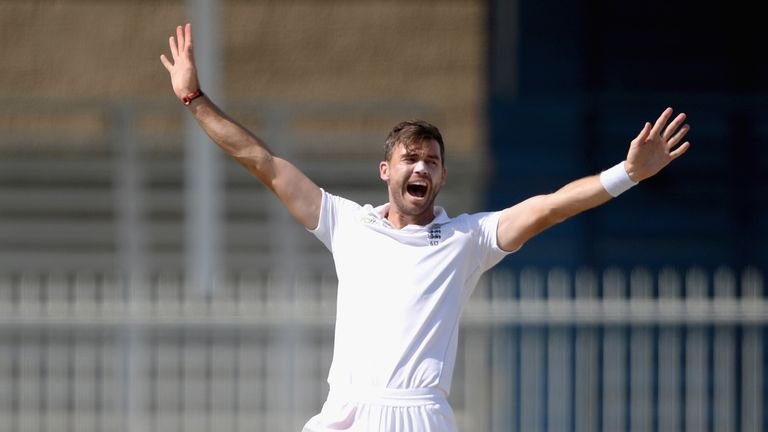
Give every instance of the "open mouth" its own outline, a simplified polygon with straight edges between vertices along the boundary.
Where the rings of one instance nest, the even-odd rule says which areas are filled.
[[[426,185],[422,184],[409,184],[406,189],[408,193],[413,196],[418,198],[422,198],[426,196],[428,189]]]

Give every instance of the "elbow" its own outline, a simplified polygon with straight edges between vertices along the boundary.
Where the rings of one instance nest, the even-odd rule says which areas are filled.
[[[555,199],[550,195],[545,195],[541,197],[542,201],[541,203],[540,212],[542,224],[548,227],[561,223],[570,217],[569,213],[565,209],[558,205]]]
[[[548,210],[547,218],[549,225],[554,225],[562,223],[571,216],[561,209],[553,208]]]
[[[240,163],[244,165],[252,165],[259,166],[272,163],[273,159],[273,155],[260,149],[243,149],[245,150],[231,153],[232,157]]]
[[[232,156],[237,162],[254,174],[261,173],[268,173],[272,171],[273,164],[274,160],[272,155],[267,153],[241,152],[243,153],[233,154]]]

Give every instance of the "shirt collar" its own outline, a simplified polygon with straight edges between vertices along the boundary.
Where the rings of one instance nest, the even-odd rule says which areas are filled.
[[[435,216],[433,220],[424,226],[410,224],[402,228],[405,229],[424,229],[436,224],[443,224],[451,220],[447,215],[443,207],[437,206],[433,207]],[[391,228],[395,228],[386,217],[387,214],[391,205],[389,202],[384,204],[373,208],[369,211],[369,215],[374,217],[384,226]]]

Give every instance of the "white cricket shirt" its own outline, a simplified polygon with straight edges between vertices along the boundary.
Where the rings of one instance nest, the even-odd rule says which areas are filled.
[[[333,359],[328,379],[331,388],[353,386],[402,389],[437,388],[449,394],[456,354],[459,320],[462,309],[481,275],[508,254],[497,246],[496,231],[500,212],[480,213],[449,218],[441,207],[435,207],[436,218],[426,226],[409,225],[398,230],[385,219],[389,204],[374,208],[370,205],[363,206],[323,191],[321,211],[318,227],[312,231],[332,253],[339,282]]]

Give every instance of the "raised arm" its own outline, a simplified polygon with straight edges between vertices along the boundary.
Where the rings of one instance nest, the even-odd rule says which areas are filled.
[[[187,23],[185,27],[177,26],[176,35],[169,38],[172,61],[162,54],[160,60],[170,74],[173,89],[177,97],[183,101],[188,100],[187,107],[206,133],[219,147],[245,167],[250,172],[275,193],[291,214],[304,226],[311,229],[318,225],[322,195],[319,187],[291,163],[274,155],[264,142],[224,113],[205,95],[196,96],[200,88],[193,54],[191,25]]]
[[[532,237],[550,227],[586,210],[601,205],[613,197],[606,189],[599,175],[594,175],[571,182],[552,194],[535,196],[504,210],[500,218],[497,230],[497,243],[503,249],[509,251],[516,250]],[[691,144],[687,141],[678,146],[689,129],[688,125],[682,125],[686,117],[684,113],[679,114],[671,123],[667,124],[673,113],[672,108],[667,108],[652,126],[647,121],[638,136],[632,141],[623,167],[631,181],[638,182],[655,175],[672,161],[687,151]]]

